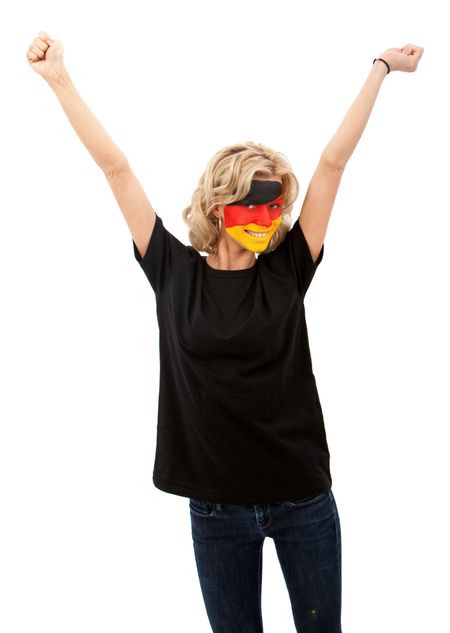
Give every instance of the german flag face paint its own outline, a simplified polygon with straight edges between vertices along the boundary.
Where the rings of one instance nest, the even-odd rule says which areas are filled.
[[[281,223],[282,202],[283,198],[281,182],[272,180],[252,180],[250,191],[244,199],[224,206],[224,227],[229,235],[240,242],[247,249],[254,252],[263,252],[267,247],[271,238]]]

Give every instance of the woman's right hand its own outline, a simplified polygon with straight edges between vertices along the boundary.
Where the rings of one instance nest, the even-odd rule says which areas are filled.
[[[48,81],[50,79],[57,79],[65,70],[63,58],[64,49],[62,43],[58,40],[51,39],[48,33],[41,31],[30,45],[26,54],[27,60],[34,71]]]

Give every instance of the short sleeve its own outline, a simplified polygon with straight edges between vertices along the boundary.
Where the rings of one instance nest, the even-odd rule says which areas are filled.
[[[298,219],[298,217],[291,229],[287,232],[284,241],[274,250],[269,253],[258,256],[267,258],[266,262],[271,268],[276,269],[277,273],[293,274],[297,279],[299,287],[303,295],[305,295],[319,265],[322,260],[324,253],[324,244],[323,244],[317,260],[314,262],[307,242]]]
[[[189,253],[192,248],[185,245],[166,229],[160,216],[156,213],[156,220],[150,240],[146,251],[142,257],[133,239],[132,241],[134,253],[136,259],[143,270],[155,293],[159,293],[163,288],[173,273],[181,267],[185,265],[190,258]]]

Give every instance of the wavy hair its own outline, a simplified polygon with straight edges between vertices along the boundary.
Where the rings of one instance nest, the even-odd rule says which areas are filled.
[[[245,198],[251,187],[251,182],[254,176],[281,176],[283,198],[282,221],[269,242],[265,253],[272,251],[284,240],[286,234],[291,228],[291,211],[300,189],[298,181],[292,170],[290,163],[284,155],[262,144],[248,141],[227,146],[220,150],[208,161],[206,170],[201,176],[197,187],[192,195],[191,204],[182,211],[182,217],[189,229],[189,241],[196,250],[216,254],[220,237],[219,221],[213,213],[216,208]]]

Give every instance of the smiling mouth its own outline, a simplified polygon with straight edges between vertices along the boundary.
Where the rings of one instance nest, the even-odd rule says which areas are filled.
[[[269,233],[267,232],[261,232],[261,233],[249,231],[250,230],[246,230],[244,231],[255,237],[260,238],[264,237]]]

